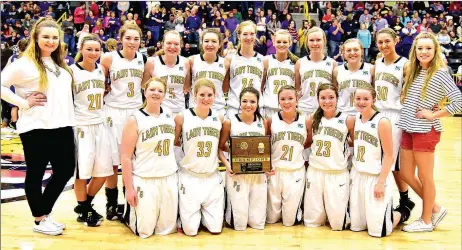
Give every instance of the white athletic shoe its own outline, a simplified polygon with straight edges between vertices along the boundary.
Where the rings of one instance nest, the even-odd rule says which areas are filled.
[[[51,216],[51,214],[50,214],[48,215],[47,216],[48,220],[52,223],[57,227],[63,230],[66,228],[65,224],[55,221]]]
[[[48,218],[49,217],[44,217],[40,222],[38,225],[34,225],[33,231],[36,232],[48,235],[58,235],[62,234],[63,230],[59,228],[51,222]]]
[[[427,224],[425,224],[423,220],[420,217],[419,219],[403,227],[402,230],[406,232],[432,232],[433,230],[433,226],[431,223]]]
[[[437,213],[433,213],[431,219],[433,228],[436,228],[438,225],[446,215],[447,213],[447,209],[445,207],[441,206],[440,211]]]

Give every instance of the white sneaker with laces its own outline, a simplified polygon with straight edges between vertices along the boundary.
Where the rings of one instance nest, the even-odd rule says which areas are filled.
[[[33,231],[36,232],[48,235],[58,235],[62,234],[63,230],[59,228],[51,222],[48,218],[49,217],[44,217],[40,222],[38,225],[34,225]]]
[[[427,224],[425,224],[423,220],[420,217],[419,219],[403,227],[402,230],[406,232],[432,232],[433,230],[433,226],[431,223]]]
[[[447,209],[441,205],[440,210],[438,213],[433,213],[431,219],[433,227],[434,228],[436,228],[438,225],[443,219],[447,214]]]
[[[62,223],[55,221],[51,216],[51,214],[47,215],[48,220],[52,223],[57,227],[63,230],[66,228],[66,225]]]

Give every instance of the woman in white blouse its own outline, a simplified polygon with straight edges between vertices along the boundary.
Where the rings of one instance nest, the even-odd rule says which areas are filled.
[[[27,167],[25,183],[25,192],[32,214],[35,218],[34,231],[49,235],[58,235],[62,233],[66,225],[54,221],[50,216],[53,206],[67,183],[75,171],[75,149],[73,132],[72,128],[75,124],[74,110],[72,96],[72,88],[73,76],[64,59],[64,48],[60,39],[62,36],[60,27],[55,21],[42,18],[37,21],[32,30],[30,38],[30,44],[21,58],[14,62],[1,73],[1,99],[20,107],[20,115],[17,124],[17,130],[20,136],[24,149],[24,154]],[[53,177],[42,192],[42,179],[49,161],[53,170]],[[10,86],[14,85],[17,94],[11,93]]]

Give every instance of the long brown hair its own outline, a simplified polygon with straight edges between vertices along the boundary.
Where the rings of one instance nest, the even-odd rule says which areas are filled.
[[[262,120],[264,119],[259,110],[260,108],[258,104],[260,99],[260,94],[258,90],[252,87],[247,87],[243,89],[242,90],[239,96],[239,102],[243,101],[242,100],[243,95],[246,93],[250,93],[254,94],[257,98],[257,107],[255,113],[255,114],[258,118]],[[239,108],[240,110],[240,106],[239,104]]]
[[[313,117],[313,121],[312,126],[313,133],[315,133],[318,131],[319,125],[323,116],[324,116],[324,112],[322,108],[319,106],[314,113]],[[338,90],[336,86],[332,84],[322,84],[317,88],[317,92],[318,102],[319,104],[320,93],[321,91],[330,89],[334,91],[337,99],[338,101]]]
[[[204,53],[203,46],[203,40],[206,34],[210,33],[214,34],[218,37],[219,43],[219,48],[217,52],[217,56],[222,56],[223,54],[223,36],[220,32],[215,29],[207,29],[203,31],[200,38],[200,51],[202,55]]]
[[[63,33],[60,28],[58,24],[53,20],[47,19],[44,16],[35,23],[32,29],[30,37],[30,42],[25,51],[23,55],[33,61],[39,73],[39,89],[42,91],[46,91],[48,87],[48,79],[46,69],[44,64],[41,58],[40,50],[41,50],[38,44],[38,40],[41,29],[45,27],[56,28],[59,33],[59,37],[58,46],[56,50],[51,53],[51,57],[55,64],[64,69],[71,75],[73,85],[73,76],[72,72],[68,66],[64,59],[65,55],[64,47],[62,45],[63,37]]]
[[[81,44],[79,51],[76,56],[75,58],[75,62],[81,62],[83,61],[83,57],[81,51],[82,50],[85,43],[89,41],[95,41],[97,42],[102,46],[101,40],[99,38],[96,34],[89,34],[82,39]]]
[[[404,80],[403,96],[404,100],[406,98],[411,84],[412,84],[419,74],[422,69],[421,65],[417,58],[416,52],[417,42],[421,39],[427,38],[432,40],[435,48],[435,53],[426,74],[425,79],[424,85],[422,89],[421,94],[422,100],[424,100],[426,96],[427,89],[430,81],[439,69],[444,68],[444,63],[441,56],[441,47],[435,36],[430,33],[421,33],[414,39],[409,56],[409,64],[406,71],[405,82]]]

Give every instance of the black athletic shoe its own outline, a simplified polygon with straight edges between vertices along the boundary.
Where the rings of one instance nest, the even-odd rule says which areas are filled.
[[[98,215],[99,215],[96,211],[92,209],[92,211],[85,212],[80,214],[79,215],[77,219],[78,222],[82,222],[83,223],[87,226],[91,227],[95,227],[100,226],[101,222],[102,221],[98,219]]]
[[[410,217],[412,211],[415,206],[415,203],[410,200],[411,199],[403,200],[400,199],[399,205],[393,210],[401,213],[401,217],[399,223],[402,223],[408,220]]]
[[[118,220],[119,218],[119,214],[117,212],[117,205],[108,205],[106,211],[106,219],[111,221]]]
[[[117,212],[119,220],[123,223],[124,222],[123,220],[124,208],[124,204],[118,204],[117,207]]]
[[[83,205],[78,204],[74,209],[74,212],[78,214],[80,214],[84,213]],[[93,211],[95,215],[99,221],[103,221],[104,219],[104,217],[98,213],[92,208],[92,213]],[[93,204],[91,204],[91,207],[93,207]]]

